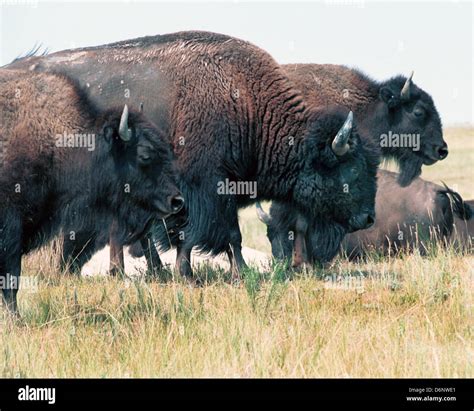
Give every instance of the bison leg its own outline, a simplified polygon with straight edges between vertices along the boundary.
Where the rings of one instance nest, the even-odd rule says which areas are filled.
[[[234,283],[239,283],[241,280],[241,273],[247,266],[243,257],[241,247],[233,244],[229,244],[229,248],[226,252],[229,259],[231,270],[231,276],[232,274],[231,281]]]
[[[155,276],[157,275],[158,271],[162,269],[163,265],[160,258],[155,246],[153,238],[151,232],[147,232],[147,234],[140,240],[143,250],[145,256],[147,261],[148,275]]]
[[[110,248],[110,257],[109,274],[112,276],[117,276],[117,274],[121,275],[125,273],[124,259],[123,244],[119,239],[117,234],[119,227],[118,221],[114,219],[111,225],[109,242]]]
[[[110,257],[109,274],[112,276],[122,275],[124,272],[124,256],[123,247],[121,243],[117,243],[115,240],[111,238],[110,243]]]
[[[21,268],[21,253],[17,252],[15,256],[14,255],[6,266],[7,269],[0,274],[2,285],[3,300],[5,304],[11,313],[18,315],[17,295],[19,287],[20,276]]]
[[[307,224],[306,219],[300,216],[298,216],[296,224],[296,228],[294,244],[293,255],[293,265],[292,263],[293,268],[299,268],[303,263],[307,262],[306,238]]]
[[[300,233],[296,233],[295,238],[293,256],[293,262],[292,264],[293,268],[299,268],[306,260],[306,248],[304,238]]]
[[[193,273],[191,265],[191,255],[192,247],[182,245],[178,245],[177,249],[177,253],[176,268],[177,272],[184,277],[189,279],[193,277]]]
[[[237,210],[233,219],[232,220],[233,222],[232,227],[230,230],[230,241],[228,249],[226,251],[229,260],[231,271],[232,278],[232,282],[239,283],[241,279],[241,274],[244,269],[247,268],[247,264],[246,264],[242,254],[242,237],[240,229],[237,214]]]
[[[231,241],[228,248],[227,253],[229,259],[231,270],[232,278],[232,282],[236,283],[240,282],[241,278],[241,273],[247,266],[243,257],[242,252],[242,238],[239,226],[237,221],[236,226],[231,233]]]
[[[85,233],[77,233],[75,239],[71,240],[67,235],[64,236],[63,241],[63,248],[60,266],[62,271],[74,274],[79,275],[83,266],[90,260],[97,249],[101,248],[96,239],[94,234],[90,232]]]
[[[9,221],[9,227],[0,220],[0,283],[2,291],[3,300],[9,311],[18,316],[17,295],[19,287],[19,282],[21,270],[21,248],[22,244],[21,237],[21,223],[19,219],[14,218],[4,219]]]

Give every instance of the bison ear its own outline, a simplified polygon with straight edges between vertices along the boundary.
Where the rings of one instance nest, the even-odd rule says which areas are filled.
[[[400,101],[400,100],[395,94],[389,87],[382,87],[379,92],[379,96],[382,101],[387,105],[389,109],[393,109],[397,107],[399,105]]]

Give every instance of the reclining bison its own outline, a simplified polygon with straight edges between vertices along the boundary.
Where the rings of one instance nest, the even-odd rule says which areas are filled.
[[[135,241],[143,235],[152,219],[167,216],[176,211],[174,204],[182,198],[175,182],[175,170],[171,147],[163,132],[145,120],[141,115],[124,108],[99,111],[90,103],[71,81],[63,76],[1,70],[0,75],[0,227],[0,276],[3,298],[10,311],[17,312],[17,297],[22,256],[43,244],[62,229],[68,236],[85,231],[98,233],[114,219],[121,220],[121,229],[115,234],[122,245]]]
[[[409,252],[417,250],[423,255],[428,252],[432,244],[438,243],[445,246],[451,243],[455,220],[469,221],[473,215],[470,206],[464,202],[460,195],[448,188],[417,178],[407,187],[401,187],[397,182],[397,174],[386,171],[379,171],[379,178],[380,185],[376,200],[376,212],[380,217],[372,228],[348,235],[343,242],[345,253],[350,259],[364,257],[369,253],[374,251],[380,254],[395,254],[400,251]]]
[[[155,123],[168,125],[178,163],[181,189],[186,201],[186,217],[184,225],[168,218],[167,225],[179,228],[170,241],[178,248],[177,267],[181,274],[191,276],[190,254],[193,247],[215,254],[227,252],[236,272],[245,264],[240,251],[241,241],[237,212],[239,208],[251,204],[256,200],[278,200],[290,203],[292,207],[323,221],[338,239],[357,221],[357,228],[364,227],[373,215],[378,157],[371,141],[362,141],[348,117],[348,109],[328,109],[321,112],[308,105],[277,63],[264,51],[247,42],[223,35],[204,32],[182,32],[173,34],[141,38],[102,46],[64,51],[45,56],[22,59],[9,66],[38,71],[58,71],[66,73],[77,81],[93,102],[103,109],[125,102],[136,108],[143,103],[145,115]],[[224,182],[254,182],[259,190],[255,198],[247,193],[218,193],[218,186]],[[168,246],[168,234],[161,232],[161,245]]]
[[[376,198],[376,210],[377,220],[371,228],[348,234],[342,242],[342,253],[352,259],[364,257],[373,252],[381,254],[395,254],[401,251],[410,252],[417,249],[421,254],[426,253],[433,241],[446,245],[451,243],[454,232],[454,224],[456,220],[464,223],[472,219],[472,210],[469,204],[463,201],[460,195],[449,189],[417,178],[407,187],[400,186],[397,174],[389,171],[378,170],[378,188]],[[267,234],[271,244],[273,256],[279,259],[290,259],[294,248],[287,229],[296,226],[295,214],[285,214],[284,209],[279,207],[271,212],[271,216],[265,213],[258,203],[257,208],[258,217],[267,225]],[[319,227],[314,226],[308,233],[305,239],[307,255],[302,256],[304,262],[313,264],[321,261],[319,239],[321,235],[313,235]],[[463,234],[462,224],[459,224],[459,234]],[[336,254],[340,249],[334,244]],[[330,238],[327,243],[331,244]]]

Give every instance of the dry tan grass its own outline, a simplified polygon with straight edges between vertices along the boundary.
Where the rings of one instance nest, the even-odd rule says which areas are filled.
[[[328,270],[302,273],[290,279],[284,267],[275,266],[271,272],[262,273],[255,269],[248,270],[241,286],[230,286],[222,272],[199,272],[209,280],[203,288],[191,288],[177,279],[165,282],[124,281],[105,277],[73,278],[60,274],[54,266],[54,253],[49,247],[25,259],[25,275],[39,277],[39,289],[35,292],[21,291],[20,306],[23,317],[22,324],[12,323],[2,309],[0,323],[0,375],[4,377],[18,376],[29,377],[216,377],[474,377],[474,342],[473,301],[474,258],[457,254],[452,250],[435,250],[427,257],[413,255],[387,259],[374,258],[363,264],[349,263],[338,258]],[[254,218],[254,209],[247,209],[241,216],[246,245],[268,251],[264,227]],[[455,151],[459,142],[472,137],[472,129],[470,137],[461,133],[448,136],[452,156],[460,156],[454,165],[469,164],[473,152]],[[459,178],[459,190],[466,196],[471,189],[470,182]],[[458,169],[455,175],[466,176],[470,171]]]

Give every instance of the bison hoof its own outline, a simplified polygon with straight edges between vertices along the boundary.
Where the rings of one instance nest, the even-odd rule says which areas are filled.
[[[235,286],[239,286],[242,282],[242,276],[241,278],[240,270],[232,270],[231,280],[231,284]]]
[[[189,287],[194,288],[199,288],[204,286],[204,282],[201,279],[193,277],[184,277],[185,282]]]
[[[192,279],[193,277],[193,271],[189,262],[185,261],[179,265],[178,270],[179,274],[183,277],[188,279]]]
[[[109,275],[113,277],[123,278],[124,276],[124,271],[118,268],[111,268],[109,271]]]

